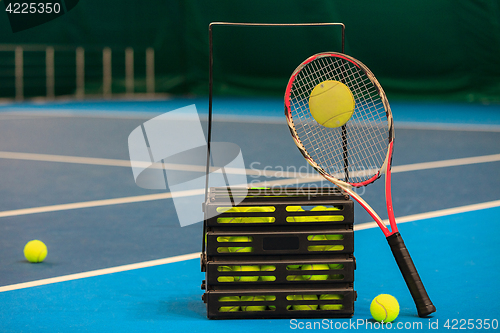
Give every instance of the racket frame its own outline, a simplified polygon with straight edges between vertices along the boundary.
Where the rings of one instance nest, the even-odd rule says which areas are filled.
[[[356,200],[369,214],[375,221],[386,237],[399,231],[394,216],[392,204],[390,173],[394,136],[392,113],[384,91],[371,71],[363,64],[357,60],[344,54],[333,52],[326,52],[311,56],[298,66],[292,74],[288,83],[285,94],[285,114],[289,128],[295,143],[307,162],[319,173],[327,180],[339,187]],[[319,165],[314,160],[307,151],[300,139],[293,122],[293,118],[291,114],[290,95],[293,83],[296,77],[305,66],[313,61],[322,57],[328,57],[333,56],[350,62],[363,71],[374,85],[377,89],[385,109],[388,122],[388,145],[386,157],[383,164],[376,174],[367,180],[360,182],[346,182],[336,178],[329,174]],[[372,183],[386,173],[386,184],[385,188],[386,194],[386,199],[391,230],[389,230],[378,215],[353,189],[365,186]]]
[[[421,280],[409,253],[398,230],[393,209],[391,189],[391,169],[394,135],[392,113],[385,93],[372,72],[361,62],[347,55],[333,52],[326,52],[311,56],[298,66],[292,74],[288,83],[285,94],[285,115],[293,139],[299,150],[310,165],[326,179],[347,193],[363,207],[379,226],[387,240],[400,270],[414,300],[420,317],[424,317],[436,311],[435,307],[429,297]],[[355,183],[340,180],[326,172],[310,155],[302,143],[294,125],[290,101],[291,90],[296,77],[306,65],[319,58],[332,56],[340,58],[350,62],[363,71],[377,89],[385,109],[388,123],[388,140],[387,153],[383,164],[375,175],[364,181]],[[377,213],[353,189],[375,182],[385,172],[385,193],[389,222],[391,229],[389,230]],[[344,160],[347,154],[345,152],[346,143],[344,140]],[[347,161],[343,161],[346,170]],[[344,177],[349,178],[347,172]],[[344,125],[342,131],[346,131]]]

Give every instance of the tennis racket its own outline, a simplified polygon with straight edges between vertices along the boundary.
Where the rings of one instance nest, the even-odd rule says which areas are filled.
[[[380,84],[370,70],[358,60],[344,54],[330,52],[313,55],[300,64],[290,77],[285,94],[285,114],[290,131],[295,143],[306,160],[313,167],[326,179],[342,189],[359,203],[372,217],[385,235],[401,272],[414,300],[420,317],[427,316],[436,310],[426,291],[408,251],[398,230],[393,211],[391,192],[391,165],[394,139],[393,118],[387,98]],[[332,82],[340,87],[345,85],[348,89],[338,90],[344,94],[333,98],[331,108],[335,112],[335,103],[346,105],[345,101],[352,103],[351,115],[346,122],[342,121],[326,126],[320,125],[311,112],[310,105],[313,90],[320,85],[331,86]],[[385,172],[385,186],[387,210],[391,229],[386,226],[374,210],[355,192],[354,188],[365,186],[375,181]]]

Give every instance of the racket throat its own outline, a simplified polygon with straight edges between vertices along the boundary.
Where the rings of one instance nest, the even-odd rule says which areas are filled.
[[[348,156],[349,158],[348,150],[347,131],[346,127],[344,124],[342,127],[342,142],[343,156],[344,172],[345,178],[345,182],[349,182],[349,165]]]

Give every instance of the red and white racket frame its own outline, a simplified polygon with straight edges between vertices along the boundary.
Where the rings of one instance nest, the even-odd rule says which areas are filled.
[[[425,289],[409,253],[398,230],[393,209],[391,189],[391,167],[394,137],[393,119],[390,107],[384,91],[372,72],[361,62],[345,54],[333,52],[326,52],[311,56],[298,66],[291,76],[286,88],[285,95],[285,114],[289,129],[296,145],[308,163],[326,179],[340,188],[354,199],[365,209],[378,225],[384,234],[390,246],[399,268],[414,300],[420,317],[424,317],[436,311],[435,307],[427,294]],[[293,84],[299,72],[309,63],[322,57],[333,57],[340,58],[351,63],[364,72],[377,89],[386,111],[388,127],[388,142],[386,158],[382,166],[375,175],[366,180],[357,183],[347,182],[338,179],[329,174],[319,165],[314,160],[307,151],[301,141],[296,130],[293,120],[290,99]],[[389,230],[377,213],[355,192],[353,188],[358,188],[372,183],[384,174],[386,175],[385,186],[386,203],[387,207],[389,222],[391,229]]]

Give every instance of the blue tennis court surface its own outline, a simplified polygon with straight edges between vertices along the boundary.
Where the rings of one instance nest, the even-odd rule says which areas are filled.
[[[366,224],[371,221],[368,214],[355,204],[355,254],[357,261],[355,288],[358,294],[353,319],[207,320],[200,285],[204,276],[200,271],[198,253],[201,249],[202,223],[180,228],[172,200],[164,197],[165,191],[143,189],[136,186],[129,163],[127,139],[132,130],[154,116],[192,104],[196,104],[206,131],[207,100],[203,99],[174,99],[166,101],[110,101],[7,104],[0,106],[0,231],[0,332],[182,332],[230,332],[332,330],[351,330],[368,331],[382,329],[370,319],[369,304],[380,293],[392,294],[400,302],[401,312],[391,329],[419,331],[443,331],[462,328],[484,330],[489,322],[489,330],[497,329],[500,315],[500,254],[499,236],[500,190],[500,106],[415,103],[392,103],[396,134],[393,169],[393,194],[395,211],[402,235],[437,311],[428,318],[418,318],[413,302],[381,231]],[[240,146],[247,169],[276,171],[307,166],[291,139],[283,114],[281,99],[218,99],[214,101],[215,118],[213,140],[233,142]],[[50,249],[47,259],[42,264],[30,264],[23,257],[23,244],[32,239],[42,239]],[[362,196],[385,219],[383,180],[367,187]],[[249,181],[277,181],[287,177],[254,176]]]

